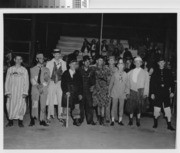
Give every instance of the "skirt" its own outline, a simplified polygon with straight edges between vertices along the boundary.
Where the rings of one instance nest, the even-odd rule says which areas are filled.
[[[130,90],[130,95],[129,99],[127,99],[125,110],[126,112],[130,114],[137,113],[137,114],[140,113],[145,113],[148,107],[149,103],[148,98],[144,98],[143,92],[144,94],[144,90],[142,87],[141,89],[137,89],[139,90],[137,91]]]

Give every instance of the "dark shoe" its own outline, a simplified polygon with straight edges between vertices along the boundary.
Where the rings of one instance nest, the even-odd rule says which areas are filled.
[[[136,124],[138,128],[140,125],[140,118],[139,120],[138,118]]]
[[[23,122],[23,120],[18,120],[18,126],[20,127],[24,127]]]
[[[36,119],[32,118],[31,119],[29,126],[34,126],[35,124],[35,120]]]
[[[59,122],[63,123],[65,121],[61,118],[57,119],[59,120]]]
[[[93,121],[92,120],[91,125],[95,125],[97,124]]]
[[[171,122],[166,123],[168,124],[168,125],[167,129],[173,131],[175,131],[175,128],[172,127]]]
[[[132,126],[133,124],[133,120],[134,119],[130,118],[128,125]]]
[[[157,128],[158,124],[158,122],[156,118],[154,118],[154,123],[153,128]]]
[[[47,123],[50,124],[51,122],[51,120],[49,119],[47,119]]]
[[[75,119],[74,118],[73,125],[74,125],[78,124],[76,122],[78,121]]]
[[[122,126],[124,126],[124,125],[121,120],[118,124]]]
[[[114,122],[111,122],[110,126],[114,126]]]
[[[101,117],[101,125],[106,126],[105,119],[104,117]]]
[[[44,121],[40,121],[40,125],[47,126],[49,126],[49,124],[48,124]]]
[[[106,120],[106,123],[110,123],[110,121],[108,120]]]
[[[76,126],[80,126],[81,124],[81,119],[77,119],[76,124]]]
[[[97,122],[101,125],[102,120],[100,115],[98,115],[97,118]]]
[[[85,121],[84,120],[83,118],[80,118],[79,121],[81,124]]]
[[[74,119],[73,125],[78,126],[82,125],[81,124],[79,121],[79,119]]]
[[[98,120],[100,125],[102,125],[102,117],[100,116]]]
[[[13,126],[13,120],[9,120],[8,125],[7,123],[6,127],[10,127]]]
[[[66,127],[66,120],[64,118],[62,121],[63,125],[61,126]]]
[[[50,115],[50,118],[52,119],[56,118],[52,115]]]

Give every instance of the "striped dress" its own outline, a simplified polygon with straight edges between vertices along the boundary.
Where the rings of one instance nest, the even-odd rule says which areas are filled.
[[[24,115],[25,115],[26,110],[26,106],[25,99],[21,96],[24,94],[28,95],[29,83],[29,79],[27,70],[22,66],[19,67],[13,66],[9,68],[7,72],[5,86],[5,95],[9,94],[11,95],[10,98],[7,98],[7,102],[6,104],[7,108],[8,116],[10,120],[14,119],[18,119],[22,120]]]

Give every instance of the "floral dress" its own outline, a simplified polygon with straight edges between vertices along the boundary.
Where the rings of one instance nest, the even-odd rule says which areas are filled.
[[[92,93],[93,101],[93,106],[98,106],[102,107],[103,106],[107,106],[108,102],[109,104],[108,91],[108,86],[109,82],[110,72],[108,68],[103,66],[102,68],[95,67],[96,83],[94,87],[93,94]]]

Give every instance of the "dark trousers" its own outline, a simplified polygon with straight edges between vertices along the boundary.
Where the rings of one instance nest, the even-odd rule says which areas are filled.
[[[90,124],[93,120],[93,108],[92,101],[92,97],[91,93],[85,93],[83,97],[84,107],[85,105],[84,109],[85,107],[85,111],[86,119],[87,123]]]

